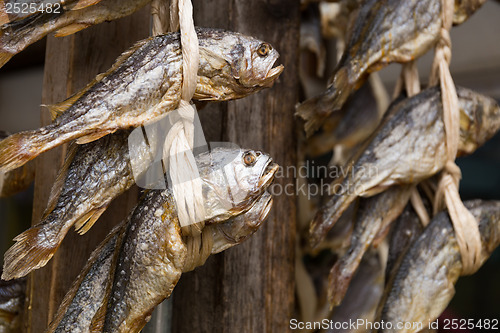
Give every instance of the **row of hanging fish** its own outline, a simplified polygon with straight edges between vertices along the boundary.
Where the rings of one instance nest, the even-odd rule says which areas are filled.
[[[0,142],[0,171],[8,171],[21,166],[38,155],[62,144],[76,139],[79,144],[91,142],[120,129],[135,127],[154,121],[178,107],[180,101],[182,78],[182,54],[178,32],[149,38],[139,42],[129,50],[121,55],[107,72],[99,75],[83,89],[68,99],[56,105],[48,106],[54,117],[53,123],[40,129],[13,134]],[[203,28],[197,30],[200,49],[200,58],[198,72],[198,82],[193,99],[203,101],[222,101],[245,97],[262,89],[271,86],[283,70],[283,65],[273,67],[279,55],[271,45],[251,37],[227,31]]]
[[[401,94],[388,106],[387,94],[375,72],[391,63],[407,63],[418,58],[436,46],[442,25],[442,1],[343,0],[339,1],[303,1],[303,20],[301,34],[301,60],[300,75],[305,101],[296,106],[297,115],[304,119],[306,136],[300,148],[299,157],[320,161],[334,150],[329,167],[340,168],[324,195],[299,198],[297,268],[297,293],[301,320],[305,322],[320,322],[325,318],[341,323],[363,319],[368,322],[393,322],[377,332],[410,332],[425,331],[428,322],[439,317],[454,296],[454,285],[462,273],[462,262],[453,226],[446,211],[435,215],[433,191],[437,188],[437,180],[447,160],[441,88],[430,87],[411,97]],[[457,86],[460,114],[460,133],[457,156],[470,155],[500,131],[500,108],[495,100],[468,89]],[[480,264],[484,263],[500,243],[500,202],[475,200],[464,203],[478,222],[482,246]],[[453,25],[461,24],[484,4],[485,0],[455,1]],[[324,329],[320,332],[367,332],[371,329],[358,327],[358,329]],[[422,328],[396,329],[395,323],[423,323]],[[330,68],[334,72],[328,81],[324,80],[325,68]],[[336,49],[338,62],[333,67],[330,60],[336,58],[335,54],[324,55]],[[421,222],[430,216],[431,220],[425,228]],[[302,332],[316,332],[313,328],[306,328]],[[422,205],[418,207],[417,197],[421,197]],[[308,294],[299,289],[306,288]]]
[[[162,144],[161,137],[149,137],[131,152],[128,141],[133,128],[151,124],[177,108],[180,102],[182,79],[182,57],[179,32],[144,39],[121,55],[107,72],[99,75],[83,89],[61,103],[48,107],[53,117],[53,123],[39,129],[10,135],[0,141],[0,172],[4,175],[13,174],[31,164],[27,163],[42,153],[62,144],[71,142],[65,161],[53,186],[47,207],[40,222],[15,238],[16,243],[6,252],[2,279],[14,281],[43,266],[50,260],[73,225],[81,235],[89,230],[116,197],[128,190],[137,180],[133,163],[139,163],[145,169],[155,161],[153,152]],[[170,295],[182,273],[203,264],[207,257],[238,244],[255,232],[267,217],[272,205],[272,197],[266,190],[273,180],[278,167],[267,154],[251,150],[219,147],[196,156],[201,182],[206,219],[200,235],[195,235],[180,227],[171,189],[147,190],[127,219],[113,230],[93,254],[65,298],[48,331],[53,332],[101,331],[106,332],[139,332],[146,323],[155,307]],[[194,101],[225,101],[244,97],[272,86],[283,70],[283,65],[274,66],[279,54],[270,44],[242,34],[215,29],[197,28],[200,57]],[[13,16],[0,15],[2,22],[1,49],[14,54],[51,31],[59,30],[57,35],[64,35],[103,21],[127,15],[150,1],[135,2],[103,1],[61,1],[62,15],[49,15],[45,12]],[[169,179],[162,177],[161,182],[166,183]]]

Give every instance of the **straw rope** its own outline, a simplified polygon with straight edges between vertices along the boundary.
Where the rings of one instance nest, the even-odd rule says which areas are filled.
[[[195,110],[190,101],[196,89],[199,58],[198,42],[193,19],[193,8],[190,0],[155,0],[152,4],[153,26],[153,36],[171,31],[175,31],[180,27],[182,54],[182,72],[183,78],[181,92],[181,99],[178,111],[180,118],[173,126],[167,135],[163,149],[163,156],[169,156],[169,173],[172,184],[172,188],[175,199],[180,224],[186,234],[200,235],[203,223],[196,223],[205,219],[204,204],[202,198],[202,184],[192,151],[194,144],[194,124]]]
[[[441,89],[444,125],[446,134],[447,162],[438,185],[434,205],[434,214],[442,207],[443,197],[453,224],[462,259],[462,274],[472,274],[478,269],[480,264],[481,240],[477,222],[461,201],[458,191],[458,187],[461,176],[461,172],[458,166],[454,163],[457,154],[460,128],[459,120],[460,114],[457,95],[454,83],[449,70],[449,66],[451,59],[451,42],[449,31],[452,25],[454,6],[454,0],[442,0],[442,27],[440,33],[440,39],[437,45],[429,85],[436,85],[439,81]]]

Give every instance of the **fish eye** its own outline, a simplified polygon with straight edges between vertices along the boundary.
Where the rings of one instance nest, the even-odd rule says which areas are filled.
[[[272,49],[270,45],[266,43],[262,43],[259,47],[257,51],[257,52],[259,56],[264,57],[268,55],[271,49]]]
[[[254,153],[250,151],[247,151],[243,156],[243,161],[247,166],[251,166],[255,163],[256,159],[256,157]]]

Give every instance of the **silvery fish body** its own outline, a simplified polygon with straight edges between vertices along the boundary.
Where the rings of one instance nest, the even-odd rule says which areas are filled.
[[[0,2],[0,67],[9,61],[11,57],[25,49],[26,47],[53,32],[58,37],[69,35],[93,25],[127,16],[149,3],[152,0],[28,0],[5,0]]]
[[[158,120],[162,116],[178,107],[181,94],[182,72],[182,57],[178,32],[149,38],[138,43],[132,48],[121,55],[107,72],[99,75],[89,85],[67,100],[50,108],[55,118],[53,123],[37,130],[21,132],[10,136],[0,142],[0,170],[6,171],[20,166],[44,152],[62,144],[76,139],[79,144],[91,142],[120,129],[135,127]],[[197,100],[218,101],[245,97],[266,87],[270,87],[283,70],[283,66],[272,68],[280,54],[269,44],[241,34],[219,30],[200,28],[197,32],[200,49],[200,59],[198,71],[198,84],[193,98]]]
[[[31,271],[44,266],[51,258],[73,224],[82,234],[90,229],[114,198],[132,186],[135,182],[128,149],[128,131],[122,131],[85,145],[75,146],[56,182],[46,213],[42,221],[15,238],[16,242],[5,254],[3,279],[10,279],[26,275]],[[198,155],[196,161],[199,171],[205,198],[204,202],[207,218],[212,222],[219,222],[249,209],[255,198],[262,193],[272,180],[277,167],[269,156],[257,151],[221,147]],[[145,164],[152,159],[150,148],[144,142],[133,151],[139,154],[133,157]]]
[[[444,310],[454,295],[454,285],[461,274],[462,268],[461,255],[450,218],[446,212],[442,212],[433,219],[418,239],[407,252],[395,277],[394,283],[385,303],[379,320],[386,322],[421,322],[425,328],[429,320],[434,321]],[[500,202],[483,202],[479,200],[465,202],[465,205],[476,219],[479,225],[482,247],[480,259],[482,265],[500,244]],[[386,329],[379,332],[416,332],[416,329],[397,330],[393,329]]]
[[[430,177],[438,172],[444,167],[447,159],[440,89],[434,87],[425,90],[414,96],[393,104],[378,128],[366,142],[355,157],[346,166],[345,176],[331,185],[336,194],[319,210],[310,227],[310,239],[313,246],[317,245],[354,199],[359,196],[371,196],[381,192],[393,185],[414,183]],[[457,87],[460,112],[460,137],[458,147],[458,155],[470,154],[495,134],[500,128],[500,108],[494,100],[464,88]]]

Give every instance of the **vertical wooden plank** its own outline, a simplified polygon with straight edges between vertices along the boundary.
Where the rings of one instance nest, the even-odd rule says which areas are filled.
[[[108,69],[119,55],[138,40],[145,38],[149,35],[150,17],[149,8],[145,8],[133,15],[114,22],[100,24],[85,30],[77,34],[62,38],[49,37],[47,44],[42,103],[49,104],[61,101],[83,87],[99,73]],[[98,245],[112,227],[126,216],[137,200],[137,189],[133,189],[115,200],[108,210],[85,236],[79,236],[71,230],[55,255],[45,267],[31,274],[28,286],[27,314],[24,324],[24,332],[43,332],[55,313],[62,299],[88,258],[93,249]],[[48,152],[39,157],[36,162],[36,172],[33,217],[33,224],[38,223],[47,203],[51,188],[59,168],[62,164],[64,158],[65,146]],[[42,110],[41,119],[43,126],[51,122],[48,110]]]
[[[266,224],[252,237],[244,243],[208,260],[205,266],[183,276],[174,293],[173,332],[289,332],[289,323],[294,307],[294,265],[295,213],[294,178],[285,177],[276,179],[276,190],[287,188],[293,194],[276,196],[274,206]],[[227,110],[218,109],[219,117],[213,114],[210,121],[217,119],[221,124],[220,129],[224,139],[246,148],[259,149],[269,153],[283,167],[294,166],[296,162],[296,147],[294,125],[294,106],[297,101],[298,77],[299,1],[276,0],[260,1],[247,1],[243,0],[223,1],[194,1],[197,25],[226,28],[260,38],[273,44],[281,54],[280,62],[285,65],[285,71],[273,88],[244,99],[227,103]],[[203,110],[200,116],[203,120],[209,110]],[[211,131],[204,122],[204,131]]]

